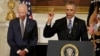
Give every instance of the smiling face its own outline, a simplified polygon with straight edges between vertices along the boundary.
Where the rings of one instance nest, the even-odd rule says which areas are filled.
[[[19,4],[18,11],[18,15],[21,20],[24,20],[27,14],[27,6],[25,4],[21,4],[20,6]]]
[[[69,19],[73,17],[76,12],[77,7],[76,6],[76,5],[72,3],[69,3],[65,5],[66,13],[67,18],[69,18]]]

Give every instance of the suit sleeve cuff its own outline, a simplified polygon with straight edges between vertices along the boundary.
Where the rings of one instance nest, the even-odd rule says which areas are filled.
[[[29,51],[26,47],[24,50],[28,53]]]
[[[18,49],[17,54],[19,54],[21,50],[19,50]]]

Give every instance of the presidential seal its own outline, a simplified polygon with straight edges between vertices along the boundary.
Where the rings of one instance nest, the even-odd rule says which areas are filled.
[[[61,56],[79,56],[79,51],[77,47],[73,44],[65,44],[61,49]]]

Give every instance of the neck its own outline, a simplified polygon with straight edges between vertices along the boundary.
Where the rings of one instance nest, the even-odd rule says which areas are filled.
[[[68,18],[67,16],[67,19],[71,20],[73,17]]]
[[[24,21],[26,19],[21,19],[21,21]]]
[[[20,18],[23,22],[25,19],[25,17],[21,18]]]

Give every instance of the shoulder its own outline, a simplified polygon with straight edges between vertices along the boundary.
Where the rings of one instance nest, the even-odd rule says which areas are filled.
[[[27,19],[32,22],[36,22],[36,20],[34,19]]]
[[[30,23],[33,23],[37,24],[37,21],[34,19],[28,19]]]
[[[75,20],[78,24],[79,25],[83,26],[86,25],[85,21],[81,19],[76,17]]]
[[[18,21],[19,19],[20,18],[15,18],[11,20],[10,19],[10,23],[14,23]]]
[[[62,17],[64,18],[61,18],[55,21],[57,22],[61,22],[66,20],[66,17]]]
[[[75,17],[75,20],[79,22],[85,22],[85,21],[77,17]]]

